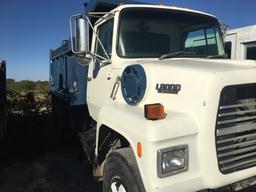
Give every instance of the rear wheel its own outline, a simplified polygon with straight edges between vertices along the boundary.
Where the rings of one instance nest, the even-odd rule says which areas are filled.
[[[103,181],[103,192],[145,192],[145,191],[139,171],[137,165],[132,149],[128,148],[123,148],[110,153],[107,158],[106,163],[104,170]]]

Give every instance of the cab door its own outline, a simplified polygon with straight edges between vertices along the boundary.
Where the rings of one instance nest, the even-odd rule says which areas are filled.
[[[96,55],[93,60],[89,67],[89,71],[88,75],[89,77],[87,97],[90,115],[96,120],[98,116],[99,110],[112,100],[110,98],[111,93],[111,89],[114,81],[111,77],[112,71],[112,65],[110,64],[103,66],[101,60],[105,60],[100,57],[106,58],[110,57],[110,61],[112,56],[113,38],[113,34],[114,18],[111,18],[96,26],[96,32],[98,36],[97,39],[95,34],[93,38],[95,43],[92,46],[92,50]],[[98,39],[99,38],[104,48],[103,49]],[[104,50],[106,50],[107,56]]]

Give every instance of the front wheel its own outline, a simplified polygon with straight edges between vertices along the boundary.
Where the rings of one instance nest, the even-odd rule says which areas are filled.
[[[128,148],[123,148],[110,153],[107,158],[106,163],[104,170],[103,181],[103,192],[145,192],[144,186],[139,172],[135,158],[133,154],[132,149]]]

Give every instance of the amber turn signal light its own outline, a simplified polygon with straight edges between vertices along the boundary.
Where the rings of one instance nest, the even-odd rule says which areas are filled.
[[[144,106],[144,110],[145,118],[149,120],[155,120],[164,119],[166,116],[166,114],[164,110],[164,106],[159,103],[155,103],[157,104],[149,104]]]
[[[142,145],[139,141],[137,144],[137,154],[140,159],[142,156]]]

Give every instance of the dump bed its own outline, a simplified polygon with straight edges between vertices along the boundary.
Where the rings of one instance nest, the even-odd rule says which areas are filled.
[[[117,0],[88,0],[84,3],[85,11],[86,12],[106,12],[110,11],[116,7],[121,4],[136,4],[141,3],[141,2],[130,0],[121,0],[123,1]]]

